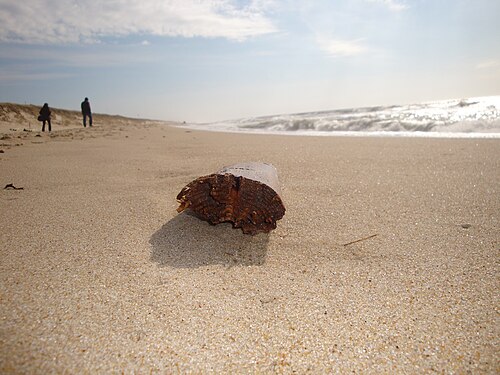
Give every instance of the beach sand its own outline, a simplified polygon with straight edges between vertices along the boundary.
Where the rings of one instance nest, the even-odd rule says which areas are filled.
[[[211,133],[181,129],[155,123],[127,124],[97,123],[93,129],[71,129],[40,135],[33,133],[18,141],[11,137],[0,155],[1,186],[11,183],[24,190],[1,190],[0,323],[0,372],[5,373],[254,373],[434,373],[499,373],[499,232],[500,140],[460,139],[308,137]],[[249,237],[225,223],[214,227],[185,213],[177,214],[176,194],[189,182],[231,163],[257,161],[272,163],[278,171],[286,213],[273,232]]]

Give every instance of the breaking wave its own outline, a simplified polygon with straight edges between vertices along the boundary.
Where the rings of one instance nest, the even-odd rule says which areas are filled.
[[[183,126],[195,129],[232,132],[314,135],[374,135],[446,137],[467,137],[500,138],[500,96],[441,101],[418,104],[398,106],[383,106],[281,115],[257,117],[203,124],[187,124]]]

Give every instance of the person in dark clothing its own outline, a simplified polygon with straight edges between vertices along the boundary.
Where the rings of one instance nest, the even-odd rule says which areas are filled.
[[[43,122],[42,129],[42,133],[43,131],[44,133],[45,129],[46,121],[48,124],[48,130],[50,133],[51,129],[51,112],[49,107],[47,103],[45,103],[39,112],[39,116],[38,119]]]
[[[90,103],[87,96],[81,104],[81,109],[83,117],[83,126],[86,127],[86,119],[88,116],[89,120],[89,125],[91,128],[92,124],[92,115],[91,110]]]

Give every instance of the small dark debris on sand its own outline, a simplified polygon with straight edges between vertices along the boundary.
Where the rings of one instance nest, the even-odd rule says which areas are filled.
[[[16,187],[11,183],[6,185],[5,184],[4,191],[5,189],[10,190],[8,189],[17,190],[22,190],[25,188],[21,187]]]

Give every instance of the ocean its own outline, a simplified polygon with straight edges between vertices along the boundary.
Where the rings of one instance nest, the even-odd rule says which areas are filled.
[[[467,138],[500,138],[500,96],[491,96],[462,99],[443,100],[418,104],[369,107],[291,114],[286,114],[247,118],[202,124],[188,123],[180,125],[185,128],[214,131],[275,134],[329,136],[385,136]]]

